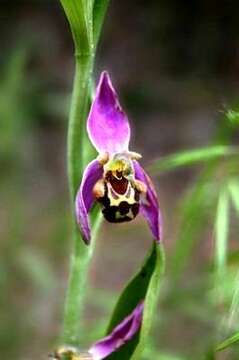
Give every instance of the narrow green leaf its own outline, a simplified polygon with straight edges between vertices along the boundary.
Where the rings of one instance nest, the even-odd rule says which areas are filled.
[[[165,259],[164,250],[161,244],[160,248],[155,242],[153,245],[153,251],[155,255],[155,263],[154,270],[152,273],[151,278],[149,282],[147,291],[145,299],[145,306],[143,320],[139,338],[139,342],[130,360],[136,360],[140,359],[143,352],[145,348],[155,314],[157,302],[162,280],[162,276],[164,272],[165,263]]]
[[[94,43],[96,47],[98,42],[100,32],[103,24],[103,21],[105,17],[105,13],[106,13],[109,1],[110,0],[96,0],[94,1],[93,16],[93,29]]]
[[[237,271],[233,287],[233,295],[231,304],[229,312],[229,316],[227,322],[227,326],[229,329],[233,329],[233,328],[238,325],[236,323],[239,312],[239,271]],[[239,216],[239,183],[237,179],[232,179],[229,183],[228,187],[232,200],[233,203],[238,214]]]
[[[164,270],[164,254],[162,245],[159,245],[154,242],[150,253],[138,274],[131,280],[122,293],[114,310],[107,332],[108,333],[133,310],[140,301],[144,300],[144,311],[143,320],[140,332],[135,337],[116,352],[107,358],[109,360],[126,360],[130,359],[134,360],[139,359],[145,346],[146,342],[151,326],[157,301],[159,289],[160,289],[162,274]]]
[[[89,30],[90,26],[85,1],[81,0],[60,0],[60,1],[68,19],[72,33],[77,53],[83,55],[91,51],[91,47]]]
[[[239,310],[239,271],[237,271],[237,272],[233,286],[233,295],[229,313],[229,317],[227,322],[227,326],[230,330],[231,329],[235,326],[237,327],[237,325],[236,323],[238,318]]]
[[[232,201],[236,210],[239,216],[239,181],[236,179],[234,179],[230,181],[229,186],[229,190],[231,195]]]
[[[228,237],[229,215],[229,201],[228,190],[227,188],[223,188],[220,193],[219,196],[217,209],[215,221],[215,262],[216,274],[219,281],[224,276],[226,268],[227,256]]]
[[[216,351],[221,351],[231,346],[239,341],[239,332],[236,332],[236,333],[222,342],[216,347]]]
[[[200,162],[204,162],[221,158],[221,157],[239,155],[239,149],[238,147],[215,145],[217,146],[213,146],[187,151],[185,151],[168,156],[163,157],[160,159],[156,160],[151,164],[150,168],[150,172],[157,174],[157,173],[172,170],[179,167],[188,166],[196,164]]]

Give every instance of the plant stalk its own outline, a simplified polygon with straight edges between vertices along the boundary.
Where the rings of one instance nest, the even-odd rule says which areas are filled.
[[[108,0],[96,0],[87,2],[75,0],[60,0],[64,9],[70,25],[76,51],[76,63],[72,98],[70,111],[67,144],[67,156],[68,174],[71,202],[72,216],[75,220],[75,200],[85,166],[92,159],[92,152],[89,148],[87,151],[86,120],[91,96],[92,74],[96,48],[108,3]],[[99,212],[96,208],[91,217],[92,231],[92,243],[90,247],[87,247],[82,240],[81,234],[74,219],[73,234],[73,239],[74,243],[70,263],[70,271],[68,287],[65,303],[62,340],[63,344],[79,346],[80,336],[80,320],[83,302],[86,293],[85,287],[89,262],[93,252],[94,237],[97,232],[100,218]]]
[[[76,65],[71,105],[68,132],[67,154],[68,170],[68,175],[70,191],[73,219],[75,219],[74,204],[76,194],[79,187],[83,171],[83,148],[85,133],[85,126],[88,109],[91,78],[93,65],[93,54],[76,55]],[[78,345],[80,334],[80,318],[83,300],[87,267],[92,251],[92,249],[84,244],[76,223],[74,220],[73,235],[74,246],[70,261],[70,273],[67,293],[65,303],[63,330],[63,334],[62,339],[63,343],[71,345]]]

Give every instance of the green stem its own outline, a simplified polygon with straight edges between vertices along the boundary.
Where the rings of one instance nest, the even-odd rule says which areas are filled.
[[[86,165],[90,160],[92,154],[91,151],[86,151],[87,138],[86,133],[86,121],[90,96],[92,72],[93,68],[95,51],[107,5],[108,0],[97,0],[97,5],[94,9],[94,1],[88,2],[81,0],[60,0],[64,9],[71,28],[76,50],[76,65],[68,132],[67,157],[69,183],[71,199],[72,213],[73,219],[75,219],[74,203],[77,191],[79,187],[83,172]],[[93,252],[93,243],[89,248],[84,244],[76,222],[74,220],[73,234],[74,246],[70,262],[70,272],[68,288],[65,301],[64,322],[63,326],[62,343],[70,345],[79,345],[80,333],[80,317],[82,309],[83,299],[85,295],[85,286],[89,262]],[[94,239],[99,223],[99,213],[96,208],[91,217],[92,231],[92,238]],[[96,31],[92,28],[97,24]]]
[[[83,169],[83,145],[85,134],[85,125],[88,108],[88,103],[93,61],[93,55],[76,55],[76,65],[74,82],[69,122],[68,133],[67,156],[68,170],[68,174],[71,198],[72,203],[73,203],[77,192],[82,175]]]
[[[67,294],[66,295],[64,316],[63,331],[63,335],[62,340],[64,344],[73,345],[78,345],[80,336],[80,318],[82,307],[82,292],[85,286],[85,272],[84,270],[88,262],[89,255],[82,257],[82,251],[88,252],[88,247],[87,249],[82,247],[82,242],[81,237],[77,235],[75,230],[74,236],[75,250],[71,257],[70,272]]]
[[[76,66],[71,106],[68,133],[68,147],[67,151],[68,163],[68,172],[73,218],[75,217],[74,212],[74,201],[81,180],[83,169],[83,146],[85,134],[85,125],[88,109],[88,103],[89,89],[91,78],[93,63],[93,55],[76,56]],[[83,242],[76,223],[75,222],[73,230],[74,250],[71,258],[69,282],[65,305],[63,332],[63,342],[72,345],[77,345],[79,341],[80,329],[80,316],[82,308],[82,302],[84,290],[87,267],[92,252],[92,248],[87,247]]]

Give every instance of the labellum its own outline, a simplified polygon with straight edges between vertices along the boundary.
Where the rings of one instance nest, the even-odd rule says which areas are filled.
[[[104,166],[104,174],[103,179],[101,179],[94,185],[93,192],[95,198],[102,206],[102,212],[106,220],[113,223],[119,223],[133,220],[139,212],[140,204],[139,205],[140,196],[142,192],[146,193],[146,186],[135,179],[133,167],[130,157],[130,154],[118,154],[114,155],[113,159],[106,162]]]

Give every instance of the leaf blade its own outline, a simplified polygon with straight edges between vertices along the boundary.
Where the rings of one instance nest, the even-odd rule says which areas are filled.
[[[223,350],[238,342],[239,340],[239,332],[237,332],[231,336],[223,341],[217,346],[215,351],[218,352]]]
[[[239,183],[237,179],[234,179],[230,181],[229,185],[229,189],[231,196],[232,201],[235,209],[237,212],[239,217]]]
[[[228,241],[229,211],[229,196],[227,188],[223,188],[220,193],[219,196],[217,209],[215,221],[215,265],[217,280],[221,279],[224,275],[226,270],[227,254]]]
[[[164,268],[164,253],[162,245],[159,245],[154,242],[150,253],[141,269],[129,283],[123,291],[117,303],[111,320],[106,333],[108,333],[133,310],[138,303],[144,299],[144,312],[142,324],[140,332],[130,341],[113,354],[106,359],[108,360],[118,360],[122,359],[126,360],[131,359],[135,360],[138,359],[144,348],[152,320],[153,311],[155,307],[161,282],[160,281]]]
[[[96,47],[99,39],[99,36],[103,23],[107,9],[109,1],[110,0],[96,0],[94,1],[93,14],[93,33],[94,43]]]
[[[163,157],[160,159],[156,160],[151,164],[149,168],[150,172],[155,174],[172,170],[180,167],[194,165],[200,162],[205,162],[214,160],[218,159],[222,157],[229,156],[239,155],[239,148],[230,146],[217,145],[207,147],[195,149],[188,151],[177,152],[176,154],[171,155]]]

